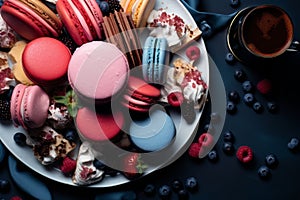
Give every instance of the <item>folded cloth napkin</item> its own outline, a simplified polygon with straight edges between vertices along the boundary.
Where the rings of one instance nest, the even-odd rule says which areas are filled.
[[[191,14],[198,26],[202,32],[202,35],[204,38],[208,38],[218,31],[219,31],[226,27],[237,13],[238,12],[234,12],[230,14],[223,14],[207,12],[202,12],[198,11],[200,1],[198,0],[180,0],[183,4]]]

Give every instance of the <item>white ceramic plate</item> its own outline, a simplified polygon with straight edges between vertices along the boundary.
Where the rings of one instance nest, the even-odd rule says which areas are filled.
[[[144,176],[170,164],[177,159],[186,151],[193,140],[197,131],[198,124],[202,114],[204,105],[201,110],[197,112],[195,121],[191,124],[187,124],[186,122],[179,113],[175,111],[170,113],[176,127],[176,136],[172,144],[167,147],[162,151],[151,153],[151,157],[155,158],[156,156],[168,158],[164,160],[161,164],[149,167],[145,173]],[[77,186],[72,181],[70,177],[65,177],[59,170],[41,165],[33,155],[32,149],[29,147],[22,147],[15,144],[13,137],[14,134],[19,131],[25,133],[25,130],[21,128],[16,128],[10,123],[0,123],[0,138],[3,143],[10,151],[14,156],[30,168],[43,176],[55,181],[66,184]],[[179,16],[189,25],[191,29],[197,28],[197,25],[190,14],[179,0],[157,0],[155,7],[155,9],[163,8],[169,13],[174,13]],[[201,53],[201,57],[197,66],[202,73],[202,77],[208,85],[209,81],[209,59],[203,39],[202,38],[193,43],[200,48]],[[105,177],[101,182],[90,185],[89,187],[101,188],[110,187],[130,182],[130,181],[122,175],[118,175],[114,177]],[[177,52],[177,54],[185,58],[185,48]]]

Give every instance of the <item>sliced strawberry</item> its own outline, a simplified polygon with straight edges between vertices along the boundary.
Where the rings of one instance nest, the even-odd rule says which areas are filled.
[[[125,156],[123,162],[124,160],[124,165],[123,174],[126,178],[130,179],[134,179],[139,177],[144,173],[147,168],[147,167],[141,159],[141,155],[137,153],[132,153]]]

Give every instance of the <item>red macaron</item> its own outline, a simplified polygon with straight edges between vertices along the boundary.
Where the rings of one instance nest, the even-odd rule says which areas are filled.
[[[56,4],[56,8],[59,15],[62,21],[68,32],[75,42],[79,46],[90,41],[97,40],[104,40],[104,35],[102,26],[103,20],[103,16],[101,11],[98,5],[95,0],[58,0]]]
[[[144,80],[134,76],[130,76],[128,81],[127,92],[128,93],[124,94],[124,98],[123,105],[124,105],[131,110],[139,112],[145,112],[149,111],[150,107],[156,103],[159,98],[161,94],[159,89],[152,85],[144,81]]]

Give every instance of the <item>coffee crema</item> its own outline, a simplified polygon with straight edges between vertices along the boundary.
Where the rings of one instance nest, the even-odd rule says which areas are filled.
[[[246,48],[254,54],[264,57],[274,57],[283,53],[290,45],[293,38],[293,25],[289,17],[282,9],[272,6],[263,6],[249,12],[244,18],[242,29],[242,40]]]

